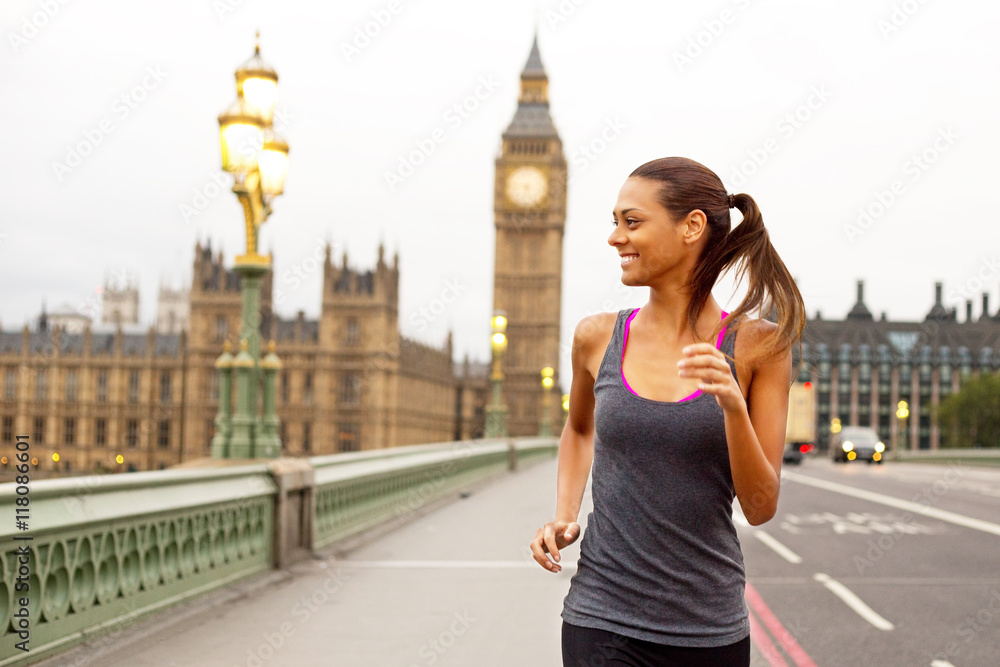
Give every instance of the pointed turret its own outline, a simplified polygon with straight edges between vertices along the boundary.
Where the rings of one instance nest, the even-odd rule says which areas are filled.
[[[873,315],[864,303],[864,280],[857,280],[857,301],[846,317],[850,320],[864,320],[873,321]]]
[[[549,112],[548,87],[548,78],[542,63],[536,35],[533,41],[529,56],[521,75],[521,84],[517,110],[511,123],[503,135],[504,139],[527,137],[557,137],[558,135]]]

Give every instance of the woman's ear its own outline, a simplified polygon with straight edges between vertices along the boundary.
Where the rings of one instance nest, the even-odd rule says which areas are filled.
[[[689,244],[697,242],[703,235],[707,227],[707,216],[699,209],[695,209],[688,214],[682,223],[685,227],[683,236],[684,242]]]

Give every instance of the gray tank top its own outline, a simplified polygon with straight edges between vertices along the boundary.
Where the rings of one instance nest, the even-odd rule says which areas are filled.
[[[580,544],[580,559],[563,604],[562,618],[570,624],[601,629],[660,644],[695,647],[721,646],[741,641],[750,633],[745,597],[745,573],[739,540],[732,519],[733,488],[722,409],[711,394],[701,393],[678,402],[660,402],[638,396],[626,385],[621,368],[626,325],[634,311],[628,308],[618,313],[615,328],[595,381],[595,426],[592,488],[593,508]],[[736,331],[725,331],[719,348],[732,358]]]

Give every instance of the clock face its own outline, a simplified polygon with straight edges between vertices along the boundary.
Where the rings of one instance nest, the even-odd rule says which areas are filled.
[[[540,203],[547,194],[547,179],[544,172],[540,168],[529,166],[522,166],[513,170],[508,174],[505,187],[507,197],[514,203],[525,207],[529,207]]]

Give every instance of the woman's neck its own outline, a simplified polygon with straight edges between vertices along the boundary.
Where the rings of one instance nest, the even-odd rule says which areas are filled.
[[[690,338],[690,328],[687,321],[690,298],[686,291],[675,289],[668,292],[651,288],[649,300],[637,315],[636,319],[642,318],[641,325],[657,332],[657,337],[661,337],[666,342],[673,342]],[[695,329],[703,336],[708,336],[717,322],[721,319],[721,308],[711,294],[698,314],[699,324]]]

